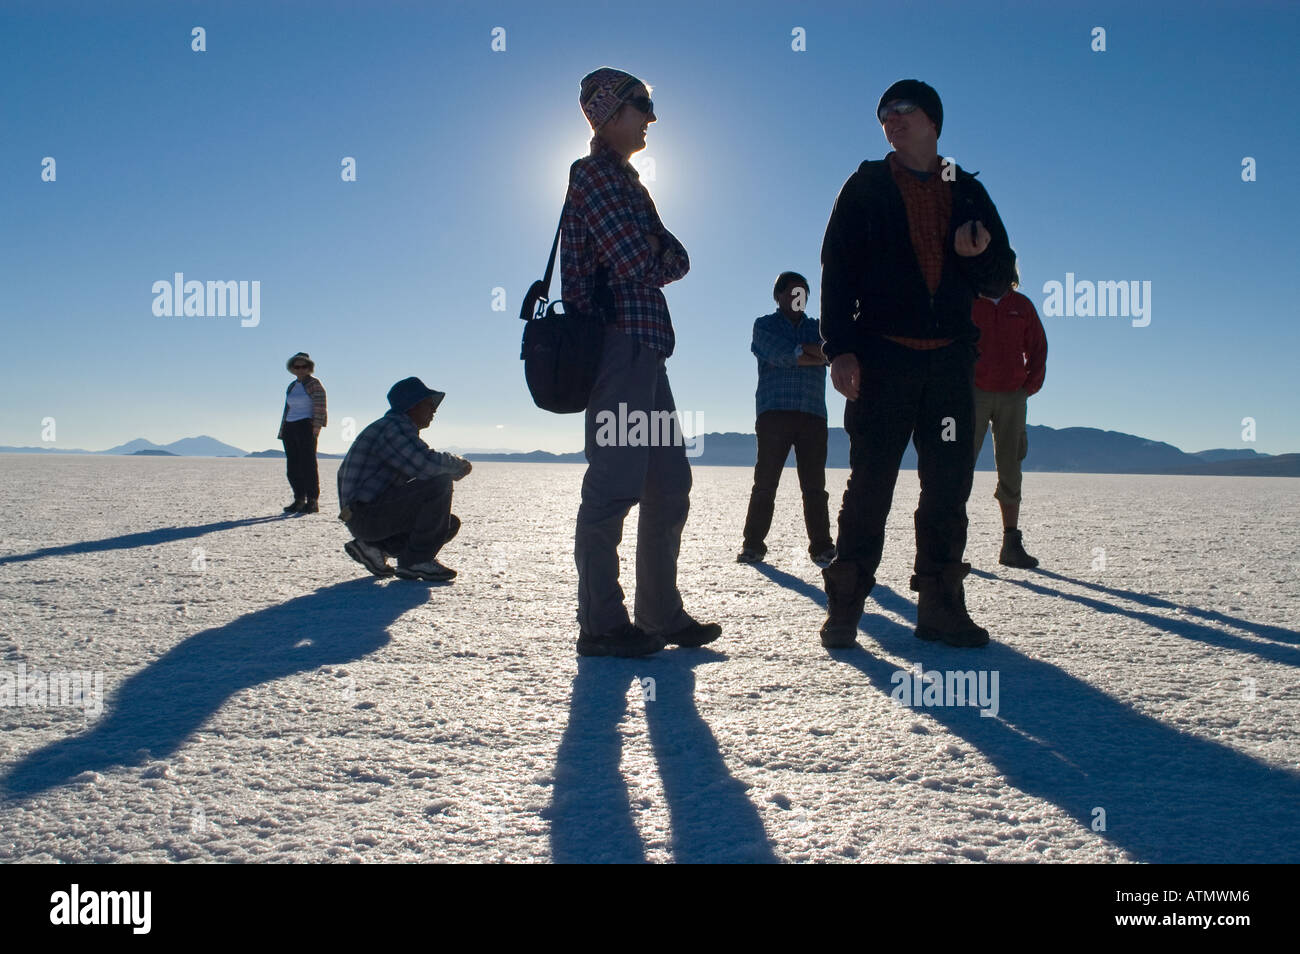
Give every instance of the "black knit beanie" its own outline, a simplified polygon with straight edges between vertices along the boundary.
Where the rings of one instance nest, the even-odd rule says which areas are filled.
[[[937,91],[926,83],[913,79],[904,79],[896,82],[887,89],[880,99],[877,108],[877,117],[882,106],[894,100],[909,100],[917,104],[935,124],[937,135],[942,132],[943,114],[942,105]]]

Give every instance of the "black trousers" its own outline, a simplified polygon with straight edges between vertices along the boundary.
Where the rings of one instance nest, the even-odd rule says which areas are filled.
[[[773,518],[775,496],[790,449],[794,448],[810,554],[816,556],[832,547],[829,525],[828,496],[825,490],[825,466],[827,454],[827,420],[816,415],[798,411],[770,410],[760,414],[756,422],[757,452],[753,487],[744,530],[744,547],[761,549]]]
[[[974,419],[973,384],[975,347],[960,342],[932,351],[917,351],[883,339],[869,354],[858,354],[861,376],[859,399],[846,402],[845,427],[849,435],[851,472],[840,513],[837,562],[853,561],[873,577],[882,557],[886,523],[901,461],[909,437],[917,449],[921,494],[914,518],[916,542],[915,574],[935,577],[951,564],[961,562],[967,537],[966,503],[972,487],[974,462],[973,443]]]
[[[399,564],[405,566],[433,559],[446,541],[450,526],[450,514],[453,492],[451,476],[408,481],[391,488],[377,500],[368,504],[353,503],[350,507],[352,515],[345,525],[358,540],[376,545],[386,552],[397,557]]]
[[[320,495],[317,461],[317,439],[311,419],[283,423],[283,442],[286,455],[287,477],[296,499],[318,499]]]

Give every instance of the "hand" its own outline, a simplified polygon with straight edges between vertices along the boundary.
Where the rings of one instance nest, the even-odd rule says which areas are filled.
[[[957,254],[963,257],[972,257],[983,253],[988,247],[991,241],[991,235],[981,222],[975,221],[968,221],[960,226],[957,230],[954,242],[954,247]]]
[[[313,430],[314,436],[318,437],[321,431],[321,427],[313,425]]]
[[[653,234],[647,233],[646,235],[646,239],[652,249],[653,254],[657,257],[661,254],[662,248],[662,243],[659,237]]]
[[[821,343],[803,343],[802,347],[804,354],[816,359],[822,364],[826,364],[826,359]]]
[[[463,460],[463,470],[453,478],[457,481],[468,475],[472,470],[472,463],[467,460]]]
[[[848,352],[837,356],[831,363],[831,378],[834,388],[849,400],[857,400],[859,395],[860,379],[860,367],[856,355]]]

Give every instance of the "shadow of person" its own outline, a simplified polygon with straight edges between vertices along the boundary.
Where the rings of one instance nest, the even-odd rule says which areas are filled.
[[[676,649],[636,660],[580,658],[571,696],[570,718],[557,752],[552,802],[543,814],[551,823],[552,860],[564,863],[625,863],[645,861],[645,851],[633,820],[626,783],[619,768],[623,740],[618,728],[626,713],[629,691],[642,695],[649,739],[659,771],[670,816],[672,854],[676,862],[777,862],[759,816],[745,792],[745,786],[730,775],[713,734],[696,707],[694,666],[726,659],[724,655],[708,650]]]
[[[297,673],[356,660],[388,643],[387,628],[404,613],[427,600],[429,589],[420,583],[403,581],[385,585],[371,577],[328,586],[278,605],[242,616],[231,623],[195,634],[126,679],[107,699],[104,713],[86,732],[50,744],[19,759],[0,779],[0,791],[11,797],[28,797],[71,780],[82,772],[106,770],[172,755],[233,693]]]
[[[1257,623],[1215,611],[1177,603],[1151,595],[1102,585],[1095,582],[1068,577],[1052,571],[1039,568],[1032,571],[1034,575],[1045,577],[1152,607],[1182,611],[1212,622],[1238,627],[1261,637],[1284,642],[1300,644],[1300,632],[1275,625]],[[981,571],[971,571],[987,577],[1015,582],[1020,581],[1011,577],[1001,577]]]
[[[909,628],[882,614],[866,614],[860,628],[872,641],[908,662],[907,670],[862,650],[834,651],[834,661],[857,668],[873,687],[889,696],[899,684],[898,677],[919,663],[924,670],[996,672],[1000,676],[996,716],[984,716],[972,705],[914,708],[979,750],[1011,786],[1057,805],[1063,812],[1140,861],[1155,863],[1300,862],[1300,773],[1262,763],[1233,748],[1192,735],[1141,712],[1087,682],[997,642],[975,650],[920,643]],[[878,582],[869,599],[914,623],[915,604]],[[776,569],[761,567],[763,573],[781,585],[825,607],[822,590]],[[1143,676],[1140,668],[1117,674],[1130,692]],[[1235,718],[1246,704],[1209,714],[1212,719]],[[810,620],[809,638],[815,638],[816,624]]]
[[[96,552],[156,545],[257,524],[281,521],[292,518],[293,514],[278,515],[225,521],[185,527],[169,527],[123,535],[115,537],[45,548],[26,553],[0,557],[0,565],[23,562],[54,556]]]
[[[1048,587],[1030,580],[999,576],[980,570],[972,570],[972,574],[987,579],[1014,585],[1044,596],[1070,601],[1093,609],[1100,613],[1121,615],[1182,638],[1191,639],[1224,649],[1253,655],[1261,659],[1291,666],[1300,666],[1300,647],[1253,641],[1204,623],[1185,618],[1179,619],[1143,611],[1128,609],[1113,603]],[[1177,604],[1167,603],[1170,608],[1185,609]],[[1227,625],[1244,625],[1239,621],[1233,620]],[[1202,611],[1196,611],[1205,619],[1207,615]],[[1114,591],[1121,594],[1125,591]]]

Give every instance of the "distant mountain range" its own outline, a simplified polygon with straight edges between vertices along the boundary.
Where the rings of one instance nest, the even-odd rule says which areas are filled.
[[[1300,476],[1300,454],[1268,455],[1248,449],[1214,449],[1188,454],[1172,445],[1118,432],[1079,427],[1059,429],[1032,425],[1028,427],[1029,451],[1023,467],[1027,471],[1093,473],[1217,475],[1230,476]],[[697,465],[753,467],[756,455],[756,435],[730,432],[703,434],[700,455],[691,461]],[[537,451],[529,453],[468,455],[470,460],[532,462],[581,463],[586,459],[581,452],[560,454]],[[843,428],[829,428],[827,467],[848,468],[849,440]],[[989,471],[996,469],[991,436],[986,438],[975,469]],[[916,469],[916,453],[910,442],[903,455],[902,469]],[[786,466],[794,467],[794,453],[789,454]]]
[[[251,458],[272,458],[285,459],[286,455],[284,451],[280,449],[269,449],[263,451],[251,452],[244,456]],[[318,451],[317,455],[318,459],[341,459],[346,455],[322,452]]]
[[[1032,425],[1028,427],[1029,452],[1023,468],[1027,471],[1052,472],[1243,476],[1300,476],[1300,454],[1265,455],[1250,449],[1217,448],[1188,454],[1169,444],[1113,431],[1079,427],[1059,429]],[[164,456],[284,458],[283,450],[275,449],[250,453],[207,436],[198,436],[160,446],[142,438],[100,452],[42,447],[0,447],[0,453],[35,453]],[[756,456],[756,435],[730,432],[704,434],[701,455],[691,461],[697,465],[752,467]],[[476,461],[583,463],[584,453],[504,452],[466,452],[464,456]],[[843,428],[830,428],[828,436],[828,468],[848,468],[849,440]],[[975,469],[995,469],[991,437],[986,440]],[[903,469],[916,469],[915,449],[909,444],[903,456]],[[320,458],[337,459],[344,455],[319,453]],[[786,466],[794,466],[794,454],[789,455]]]
[[[215,457],[244,457],[248,454],[243,450],[205,435],[196,437],[184,438],[165,445],[159,445],[141,437],[103,451],[92,451],[43,447],[18,447],[0,446],[0,453],[45,453],[68,454],[125,455]]]

